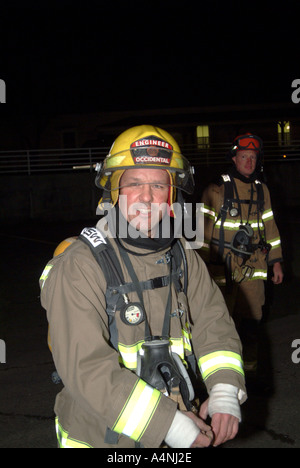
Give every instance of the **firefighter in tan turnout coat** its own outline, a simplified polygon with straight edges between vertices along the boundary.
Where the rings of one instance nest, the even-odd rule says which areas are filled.
[[[282,258],[280,235],[274,219],[268,187],[258,179],[263,151],[261,139],[255,135],[247,134],[240,136],[235,139],[229,155],[233,162],[232,168],[220,178],[220,182],[211,184],[205,189],[202,198],[205,223],[204,234],[204,245],[201,251],[202,258],[208,263],[211,274],[224,293],[228,307],[234,319],[243,342],[245,369],[255,370],[257,365],[257,345],[259,324],[262,318],[262,310],[265,300],[264,282],[267,278],[269,265],[273,268],[273,284],[280,284],[284,278],[281,266]]]
[[[191,192],[193,188],[192,171],[173,137],[165,131],[151,126],[138,126],[123,132],[116,140],[102,166],[98,168],[97,185],[104,189],[100,207],[109,211],[93,228],[84,228],[78,239],[48,263],[40,279],[42,303],[47,312],[53,358],[64,387],[57,397],[55,405],[57,437],[60,447],[153,447],[168,446],[177,448],[202,447],[224,443],[236,435],[241,418],[240,405],[246,398],[240,340],[219,289],[211,279],[206,267],[200,256],[172,231],[167,237],[163,235],[164,224],[174,219],[172,204],[182,191]],[[210,397],[196,411],[193,402],[195,395],[187,369],[193,355]],[[211,418],[210,426],[204,422],[209,414]]]

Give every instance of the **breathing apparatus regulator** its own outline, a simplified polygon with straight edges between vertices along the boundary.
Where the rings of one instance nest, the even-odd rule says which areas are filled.
[[[248,224],[244,225],[240,225],[239,229],[232,239],[230,248],[233,253],[245,261],[250,258],[253,252],[252,247],[252,238],[254,234],[253,228]]]
[[[153,337],[153,339],[144,343],[138,356],[137,375],[149,384],[169,396],[174,388],[178,388],[181,394],[186,407],[188,410],[192,409],[192,401],[195,397],[193,386],[187,371],[180,358],[176,353],[172,353],[170,347],[170,341],[161,337]]]

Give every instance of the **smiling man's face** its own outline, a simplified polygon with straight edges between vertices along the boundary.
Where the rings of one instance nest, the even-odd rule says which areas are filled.
[[[138,230],[143,232],[149,237],[153,237],[155,233],[158,224],[166,213],[170,186],[170,178],[168,172],[162,169],[127,169],[121,177],[120,186],[120,192],[119,206],[122,213],[126,220],[133,225]]]

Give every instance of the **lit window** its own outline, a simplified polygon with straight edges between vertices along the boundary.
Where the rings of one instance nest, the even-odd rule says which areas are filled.
[[[286,121],[281,121],[277,123],[278,137],[278,142],[280,146],[285,145],[290,145],[291,135],[291,131],[290,122]]]
[[[200,125],[202,126],[197,126],[196,133],[197,131],[197,145],[199,149],[204,148],[209,148],[210,145],[209,140],[209,127],[206,125]]]

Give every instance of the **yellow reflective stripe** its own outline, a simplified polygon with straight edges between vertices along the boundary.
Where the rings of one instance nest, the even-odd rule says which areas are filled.
[[[43,281],[42,287],[42,289],[44,285],[46,280],[47,279],[51,269],[52,269],[53,265],[47,265],[44,269],[40,278],[41,281]]]
[[[183,339],[183,343],[184,349],[191,352],[192,351],[191,342],[192,337],[191,333],[184,329],[182,329]]]
[[[201,248],[201,249],[207,251],[210,249],[210,243],[205,241],[204,242]]]
[[[255,271],[252,276],[251,279],[251,280],[255,280],[260,279],[266,280],[268,275],[267,270],[255,270]]]
[[[239,230],[241,225],[241,222],[239,221],[233,221],[229,219],[226,219],[224,222],[223,227],[229,230]],[[252,225],[250,226],[254,229],[252,230],[257,230],[258,228],[262,229],[265,227],[264,226],[263,222],[258,222],[260,223],[254,222],[250,224]],[[221,226],[221,220],[218,220],[215,226],[218,230]],[[242,224],[244,225],[247,223],[243,222]]]
[[[260,223],[255,222],[257,223],[252,223],[251,226],[254,230],[258,229],[258,226],[260,229],[264,229],[264,225],[263,222],[258,222]]]
[[[216,221],[217,217],[217,215],[214,209],[206,205],[204,205],[200,207],[200,212],[202,212],[205,216],[210,218]]]
[[[180,338],[171,338],[170,342],[171,344],[171,351],[177,354],[183,359],[184,359],[184,350],[185,348],[184,343],[184,339]]]
[[[57,437],[60,449],[61,448],[94,448],[88,444],[69,437],[69,433],[65,430],[64,429],[59,422],[57,416],[55,419],[55,425]]]
[[[272,209],[268,209],[270,210],[267,210],[263,213],[262,218],[264,220],[268,220],[273,218],[274,216]]]
[[[227,351],[217,351],[204,356],[199,359],[198,363],[203,379],[206,380],[210,376],[216,372],[222,370],[232,370],[244,376],[243,363],[240,355],[236,353]]]
[[[162,396],[161,392],[148,385],[143,380],[139,379],[136,383],[127,401],[112,428],[115,432],[124,434],[136,441],[139,441],[143,435],[149,424]]]
[[[119,351],[124,365],[126,368],[134,370],[137,366],[137,357],[138,353],[142,346],[144,342],[144,340],[131,345],[125,345],[121,343],[118,344]]]
[[[281,245],[281,241],[280,237],[276,237],[278,238],[275,238],[271,240],[270,241],[270,245],[271,243],[272,247],[279,247],[277,246]]]

